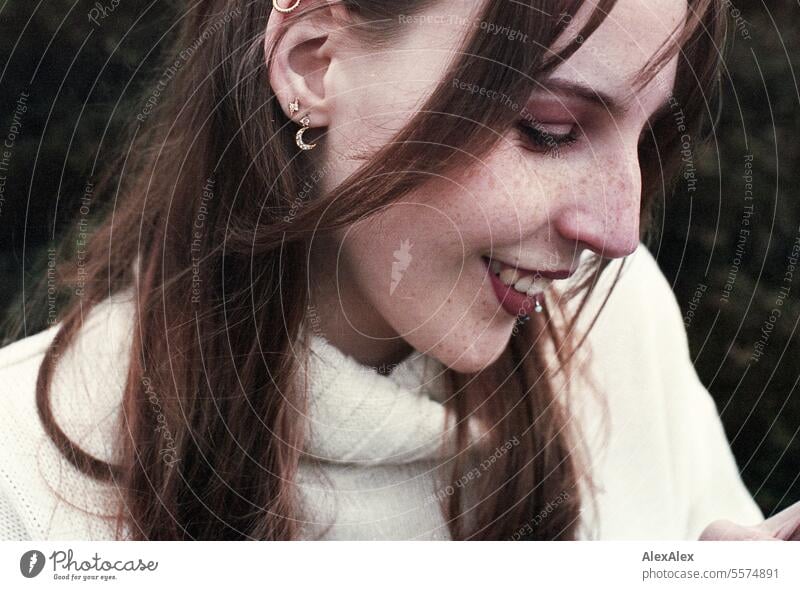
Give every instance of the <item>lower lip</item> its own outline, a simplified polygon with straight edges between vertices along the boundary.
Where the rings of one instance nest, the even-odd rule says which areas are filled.
[[[533,312],[535,306],[534,297],[529,296],[514,289],[513,285],[509,286],[502,282],[497,275],[491,271],[488,261],[484,258],[483,260],[487,270],[488,275],[497,298],[504,310],[512,316],[529,315]]]

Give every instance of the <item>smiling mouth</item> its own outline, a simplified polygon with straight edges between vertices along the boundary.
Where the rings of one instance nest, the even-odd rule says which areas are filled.
[[[568,278],[573,272],[569,270],[545,271],[515,267],[503,262],[484,256],[484,260],[493,274],[506,286],[513,287],[515,291],[531,296],[542,292],[555,280]]]

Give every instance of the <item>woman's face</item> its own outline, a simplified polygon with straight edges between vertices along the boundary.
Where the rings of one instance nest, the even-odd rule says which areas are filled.
[[[650,116],[669,99],[675,75],[675,59],[645,88],[636,88],[631,82],[684,18],[687,4],[674,0],[620,0],[599,28],[572,57],[554,70],[519,114],[536,128],[526,132],[517,127],[508,131],[492,151],[468,168],[445,178],[437,178],[374,216],[329,236],[316,235],[312,250],[313,296],[323,333],[328,339],[367,364],[380,364],[410,345],[460,372],[479,371],[500,356],[514,330],[515,316],[502,306],[486,262],[488,258],[521,270],[574,271],[584,249],[610,258],[632,254],[639,242],[641,179],[637,145]],[[359,150],[379,148],[406,124],[440,79],[471,26],[491,26],[477,21],[483,3],[443,0],[426,12],[404,21],[407,29],[391,49],[376,51],[354,47],[346,59],[332,60],[324,82],[329,123],[323,148],[309,152],[315,166],[327,170],[318,182],[323,192],[334,187],[364,162],[356,157]],[[562,40],[574,38],[593,4],[588,2],[569,26]],[[547,305],[548,281],[517,282],[519,289],[545,293],[540,299]],[[477,101],[501,100],[480,94],[480,89],[464,88]],[[501,31],[521,43],[532,42],[512,31]],[[515,279],[510,270],[500,276],[507,281]]]

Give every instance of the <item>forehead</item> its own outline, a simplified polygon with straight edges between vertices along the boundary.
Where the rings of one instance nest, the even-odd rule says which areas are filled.
[[[557,66],[552,72],[553,76],[587,85],[605,94],[623,99],[632,98],[642,106],[652,102],[661,102],[671,89],[674,80],[677,58],[673,57],[655,79],[638,92],[633,83],[636,76],[663,47],[673,41],[686,17],[688,8],[685,0],[619,0],[593,34],[581,42],[580,48],[563,63]],[[575,39],[596,5],[595,0],[587,0],[554,46],[556,52]]]

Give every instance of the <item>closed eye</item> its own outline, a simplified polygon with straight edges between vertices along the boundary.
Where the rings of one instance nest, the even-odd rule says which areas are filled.
[[[562,149],[575,143],[578,138],[575,124],[559,123],[547,124],[536,121],[523,120],[518,123],[517,128],[531,150],[540,153],[544,153],[558,158]]]

